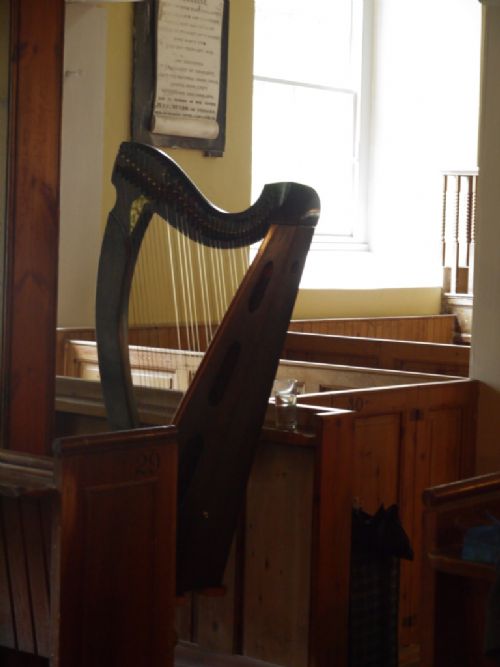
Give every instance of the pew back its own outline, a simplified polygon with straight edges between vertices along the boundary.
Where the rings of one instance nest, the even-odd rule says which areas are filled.
[[[294,332],[289,330],[282,353],[282,359],[290,359],[376,368],[380,368],[468,377],[469,369],[470,348],[462,345],[369,338]]]
[[[277,379],[294,378],[303,382],[305,392],[309,393],[339,389],[380,386],[391,386],[441,381],[448,378],[443,375],[384,369],[363,368],[332,364],[293,360],[281,360],[277,372]],[[130,346],[130,361],[133,379],[135,384],[166,389],[185,391],[202,358],[202,354],[198,352],[187,352],[171,349]],[[88,380],[99,380],[99,374],[96,345],[94,341],[83,341],[65,340],[63,374],[69,377],[76,377]]]
[[[334,335],[416,341],[442,343],[453,343],[456,324],[456,319],[454,315],[429,315],[427,316],[373,317],[359,318],[335,318],[300,320],[291,320],[289,327],[289,331]]]
[[[453,344],[453,333],[455,326],[455,315],[429,315],[423,316],[351,318],[335,318],[320,320],[291,320],[289,327],[290,332],[340,336],[350,338],[384,339],[388,340],[415,341],[443,344]],[[214,329],[215,325],[198,324],[194,333],[191,327],[161,324],[157,325],[134,326],[129,329],[129,344],[174,349],[189,349],[189,340],[199,340],[201,351],[206,349],[210,329]],[[396,368],[426,372],[443,372],[437,368],[429,367],[396,366],[374,363],[379,352],[376,352],[372,362],[366,359],[366,353],[361,352],[362,358],[357,360],[361,349],[357,346],[351,351],[340,348],[339,353],[350,355],[351,359],[320,357],[300,357],[283,354],[284,358],[309,360],[331,363],[342,363],[375,368]],[[63,369],[66,340],[95,340],[95,330],[90,327],[58,328],[56,335],[56,375],[66,375]],[[302,350],[306,347],[301,345],[297,338],[288,342],[288,347],[292,353],[299,346]],[[323,342],[318,344],[318,350],[334,352],[338,343],[331,347]],[[445,359],[449,360],[449,353],[445,353]],[[464,375],[453,371],[451,375]],[[399,358],[399,351],[394,355]],[[342,345],[346,345],[342,341],[338,341]]]

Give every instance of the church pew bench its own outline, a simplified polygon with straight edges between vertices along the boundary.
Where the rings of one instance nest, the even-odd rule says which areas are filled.
[[[376,317],[337,318],[291,320],[289,327],[289,331],[335,335],[415,341],[442,343],[446,344],[454,342],[454,332],[456,328],[456,316],[449,314],[443,315],[411,316]]]
[[[310,361],[282,359],[277,370],[277,379],[294,378],[304,382],[304,391],[308,393],[338,389],[377,386],[388,386],[432,382],[448,379],[447,376],[413,371],[403,371],[380,368],[364,368]],[[153,348],[141,346],[130,346],[130,363],[134,383],[166,389],[186,390],[202,358],[202,353],[160,348]],[[96,345],[94,341],[66,340],[64,348],[63,375],[91,380],[99,380],[99,373]]]
[[[465,532],[469,528],[477,525],[490,524],[500,517],[500,473],[492,473],[430,488],[423,494],[424,516],[422,591],[423,623],[421,661],[422,667],[491,667],[499,663],[484,655],[484,640],[485,620],[488,597],[496,578],[496,569],[493,564],[463,559],[462,552]]]
[[[355,499],[367,511],[374,513],[381,504],[398,503],[403,524],[413,545],[416,556],[414,562],[402,562],[400,602],[400,641],[406,645],[419,642],[420,596],[422,490],[430,485],[460,478],[471,473],[474,468],[475,419],[477,386],[476,381],[460,380],[393,387],[360,388],[300,396],[300,431],[311,431],[311,414],[315,419],[332,409],[353,410],[351,454],[351,469],[324,470],[322,474],[335,476],[351,474],[350,503]],[[264,491],[256,494],[262,514],[261,522],[256,511],[251,528],[244,528],[246,548],[261,554],[272,544],[277,518],[267,522],[273,506],[291,522],[289,532],[275,546],[277,553],[267,560],[280,562],[295,553],[304,554],[304,547],[296,544],[296,535],[311,534],[293,522],[299,521],[307,506],[299,482],[280,488],[280,465],[286,472],[289,459],[295,461],[295,475],[311,475],[312,449],[297,446],[297,434],[267,428],[262,434],[263,443],[249,487],[250,495],[258,472],[270,482]],[[197,641],[204,648],[241,651],[252,644],[242,642],[240,629],[245,601],[235,608],[234,595],[223,600],[199,598],[198,606],[182,611],[181,638]],[[175,410],[174,401],[162,408],[162,401],[170,393],[149,388],[136,388],[143,398],[138,401],[144,406],[144,419],[162,421]],[[75,383],[85,386],[92,383],[70,378],[59,378],[58,400],[61,410],[65,410],[66,428],[73,426],[69,413],[75,392],[67,388]],[[238,583],[227,585],[228,590],[240,590],[245,577],[247,559],[238,550],[233,556],[232,572],[226,576]],[[255,657],[282,664],[266,644]],[[275,494],[282,494],[282,500],[270,503],[265,500],[272,492],[272,482],[279,482]],[[74,407],[76,420],[84,418],[85,400]],[[335,430],[321,432],[330,439],[328,446],[336,448]],[[262,601],[248,605],[247,620],[256,617],[255,610]],[[267,426],[271,426],[274,418],[274,407],[269,406]],[[296,507],[299,502],[302,513],[288,512],[284,506]],[[64,384],[70,397],[65,401],[60,393]],[[264,568],[255,579],[273,575]],[[211,610],[222,607],[226,610],[211,617]],[[332,536],[337,542],[338,528],[332,527]],[[197,619],[193,626],[186,627],[186,620]],[[95,411],[98,401],[93,399],[91,409]],[[265,598],[272,609],[274,599]],[[245,636],[253,636],[250,628]],[[334,506],[340,501],[334,496]],[[241,595],[248,594],[245,586]],[[303,461],[309,455],[309,464]]]
[[[451,316],[430,316],[426,318],[377,318],[342,320],[338,319],[319,321],[316,325],[313,320],[291,322],[282,353],[283,358],[370,367],[468,376],[469,347],[452,345],[453,339],[447,330],[451,330]],[[179,340],[176,327],[169,325],[133,326],[129,331],[129,341],[131,345],[178,349]],[[88,328],[59,328],[56,333],[56,374],[61,375],[68,374],[65,368],[66,342],[72,340],[88,341],[95,340],[95,329]],[[206,333],[204,325],[198,325],[201,350],[206,349]],[[181,327],[179,333],[184,349],[188,349],[186,329]],[[423,344],[413,346],[414,341]]]
[[[170,631],[173,621],[175,581],[175,538],[177,447],[173,427],[158,427],[128,432],[64,438],[54,443],[54,457],[36,456],[2,450],[0,454],[0,634],[0,657],[4,665],[28,664],[65,667],[136,666],[146,657],[148,665],[162,667],[173,665],[174,636]]]
[[[382,502],[387,506],[393,503],[398,504],[403,525],[410,538],[415,554],[413,562],[401,561],[400,613],[400,637],[403,644],[419,644],[421,631],[420,590],[422,559],[422,492],[429,486],[453,481],[472,474],[475,468],[475,428],[478,385],[476,381],[463,379],[440,383],[420,384],[411,386],[345,390],[301,397],[301,402],[320,406],[354,410],[353,476],[353,494],[365,510],[373,514]]]
[[[285,359],[338,364],[376,368],[380,368],[468,377],[469,369],[470,348],[462,345],[371,338],[294,332],[288,331],[281,357]]]
[[[179,605],[176,628],[179,638],[200,649],[212,651],[223,656],[242,654],[249,658],[288,667],[326,667],[333,663],[347,666],[350,530],[352,499],[351,488],[352,414],[345,410],[317,409],[307,406],[298,409],[299,431],[280,431],[274,427],[274,408],[271,404],[248,486],[246,505],[225,574],[224,589],[208,595],[195,594],[182,600]],[[70,378],[57,378],[57,428],[89,430],[101,428],[105,415],[96,383]],[[144,421],[159,423],[173,413],[168,391],[141,387],[137,391],[140,417]]]

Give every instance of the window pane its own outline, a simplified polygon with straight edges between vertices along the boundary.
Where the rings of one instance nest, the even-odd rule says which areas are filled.
[[[277,84],[255,80],[253,119],[254,126],[253,159],[253,184],[254,196],[258,195],[264,184],[279,181],[295,181],[310,185],[318,191],[321,199],[321,218],[316,233],[347,234],[352,230],[356,179],[353,141],[355,120],[354,113],[355,102],[353,94],[328,91],[300,86]]]
[[[352,87],[351,77],[352,0],[271,0],[257,0],[255,14],[255,56],[254,75],[298,81],[313,82],[319,85],[342,87]]]

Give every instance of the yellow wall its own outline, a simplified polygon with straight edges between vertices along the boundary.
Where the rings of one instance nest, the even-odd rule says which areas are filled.
[[[204,194],[218,206],[233,211],[246,208],[250,203],[251,171],[251,106],[252,82],[253,0],[239,0],[231,3],[230,24],[226,152],[222,158],[206,158],[198,151],[174,149],[169,152],[193,179]],[[124,4],[108,5],[108,40],[105,138],[103,159],[104,165],[103,224],[114,201],[114,193],[109,181],[113,162],[119,143],[129,137],[130,99],[132,63],[132,32],[133,6]],[[437,314],[440,309],[439,289],[435,288],[416,289],[350,290],[300,290],[294,317],[357,316],[407,314]]]
[[[333,289],[317,290],[310,289],[300,290],[294,312],[294,318],[301,319],[335,317],[359,317],[439,314],[441,302],[441,288],[390,288],[369,290],[351,289],[337,290]]]
[[[252,72],[253,4],[252,0],[240,0],[231,3],[230,22],[226,149],[223,158],[207,158],[199,151],[171,148],[170,153],[208,198],[221,207],[233,211],[247,208],[250,200]],[[103,219],[114,203],[113,187],[109,185],[109,178],[119,142],[129,137],[130,99],[132,68],[132,33],[133,5],[117,4],[108,8],[108,34],[106,115],[104,157],[105,191],[103,206]]]

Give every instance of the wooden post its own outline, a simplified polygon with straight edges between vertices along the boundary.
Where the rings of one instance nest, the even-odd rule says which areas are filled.
[[[64,0],[12,0],[11,5],[11,47],[8,170],[9,176],[8,185],[5,290],[4,344],[2,352],[2,377],[0,389],[3,404],[2,425],[2,447],[35,453],[47,452],[51,440],[54,415],[54,382],[56,309],[57,293],[60,124],[62,100],[62,62],[64,23]]]

